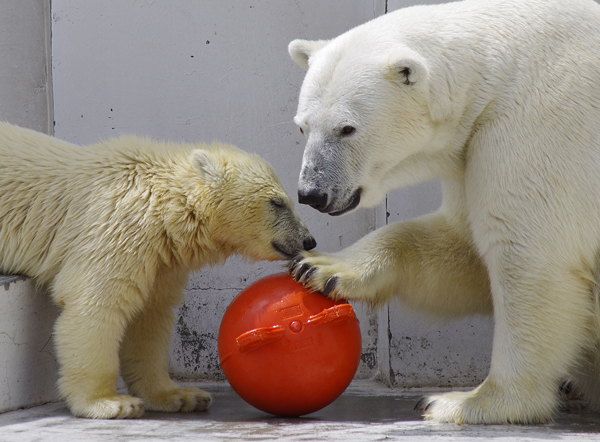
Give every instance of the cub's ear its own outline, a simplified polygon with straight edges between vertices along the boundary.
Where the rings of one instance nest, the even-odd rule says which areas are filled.
[[[222,171],[219,166],[218,161],[209,151],[202,149],[193,149],[191,156],[192,163],[196,171],[201,178],[212,181],[219,181],[222,179],[223,175]]]
[[[329,40],[317,40],[313,41],[298,39],[291,41],[288,47],[288,51],[292,59],[300,66],[305,69],[308,69],[309,65],[309,60],[312,56],[329,43]]]

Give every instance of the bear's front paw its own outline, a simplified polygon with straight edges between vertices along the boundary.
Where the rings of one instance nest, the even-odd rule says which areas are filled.
[[[76,416],[88,418],[108,419],[115,418],[119,419],[128,418],[136,418],[141,416],[144,411],[144,404],[142,399],[128,395],[116,395],[118,396],[105,397],[90,401],[69,401],[71,412]]]
[[[190,387],[179,387],[154,394],[150,397],[146,398],[144,402],[147,410],[169,412],[181,412],[204,411],[212,404],[212,396],[207,392],[198,388],[189,386]]]
[[[359,269],[355,269],[347,262],[334,255],[311,251],[302,253],[291,260],[289,266],[289,272],[294,278],[312,290],[320,292],[334,299],[372,301],[374,292],[361,278],[362,273]]]

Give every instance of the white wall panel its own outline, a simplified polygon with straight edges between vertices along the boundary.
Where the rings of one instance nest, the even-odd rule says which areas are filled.
[[[82,2],[78,0],[52,0],[53,62],[56,137],[82,144],[125,133],[192,142],[217,139],[261,155],[273,164],[289,192],[294,196],[305,142],[292,121],[304,72],[287,55],[287,45],[293,38],[330,38],[384,12],[384,2],[357,0],[340,2],[260,0],[249,2],[214,0],[129,1],[111,0]],[[179,312],[172,353],[172,369],[178,376],[219,377],[216,345],[218,323],[228,302],[251,281],[281,269],[281,264],[248,264],[232,258],[222,267],[199,272],[191,279],[186,300]],[[375,210],[366,210],[341,218],[332,218],[302,206],[299,210],[322,250],[335,251],[352,243],[376,226]],[[361,366],[361,376],[371,376],[375,369],[376,318],[357,306],[360,311],[367,363]]]

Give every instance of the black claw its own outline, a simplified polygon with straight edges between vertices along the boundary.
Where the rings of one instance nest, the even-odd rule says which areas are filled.
[[[423,411],[423,405],[425,401],[425,398],[421,398],[416,404],[414,408],[414,411],[420,412]]]
[[[328,296],[335,287],[337,283],[338,279],[337,277],[330,277],[326,282],[323,290],[323,294]]]
[[[302,282],[305,282],[309,280],[316,271],[317,269],[316,267],[312,267],[305,273],[303,279],[302,277]]]
[[[559,391],[565,395],[566,396],[568,396],[573,392],[574,388],[573,382],[569,381],[565,381],[559,386]]]
[[[309,270],[311,266],[309,264],[305,263],[298,269],[298,270],[295,275],[296,282],[301,280],[303,275]]]
[[[425,412],[432,406],[435,401],[429,401],[429,403],[427,398],[421,398],[417,403],[414,408],[414,410],[420,413],[424,413]]]
[[[302,260],[304,258],[300,255],[298,255],[293,258],[292,259],[289,264],[289,272],[292,273],[293,273],[295,269]]]

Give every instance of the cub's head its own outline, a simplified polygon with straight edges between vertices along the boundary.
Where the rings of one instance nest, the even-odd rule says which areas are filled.
[[[313,249],[317,244],[305,225],[294,210],[294,203],[287,193],[272,167],[264,160],[258,156],[249,154],[232,146],[216,143],[204,149],[197,149],[192,152],[192,160],[195,171],[203,183],[205,211],[203,218],[210,224],[210,235],[215,243],[227,250],[227,254],[234,253],[256,260],[267,260],[289,259],[301,251]]]
[[[293,60],[307,71],[300,93],[297,113],[294,120],[307,140],[298,186],[299,201],[331,215],[341,215],[361,206],[369,207],[378,204],[391,189],[426,178],[422,169],[428,158],[437,148],[438,124],[446,118],[448,110],[447,95],[440,93],[431,101],[431,71],[427,61],[415,51],[400,44],[393,45],[369,24],[370,28],[358,27],[331,41],[294,40],[289,45],[289,52]]]

